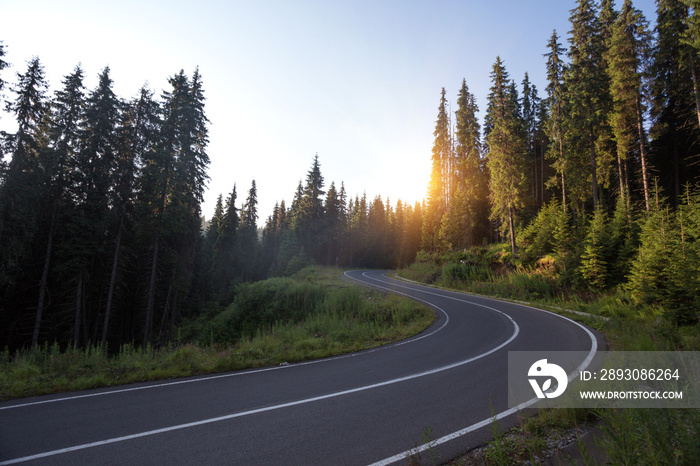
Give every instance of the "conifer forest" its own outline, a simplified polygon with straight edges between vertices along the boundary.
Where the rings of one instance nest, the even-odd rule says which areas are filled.
[[[167,79],[168,88],[156,91],[144,86],[133,98],[115,95],[109,67],[102,69],[95,89],[84,88],[85,70],[79,65],[59,83],[48,83],[39,57],[14,67],[11,77],[5,53],[13,45],[0,42],[0,96],[6,117],[16,119],[16,132],[0,134],[0,348],[18,349],[57,342],[63,347],[168,345],[183,318],[192,318],[205,307],[230,304],[239,284],[291,274],[310,264],[358,268],[406,268],[417,262],[452,263],[468,269],[490,245],[502,247],[498,273],[518,270],[545,276],[560,290],[585,295],[625,290],[638,303],[657,306],[675,326],[697,325],[700,307],[700,1],[658,0],[655,28],[629,0],[616,7],[612,0],[579,0],[572,4],[569,31],[554,31],[541,50],[546,62],[546,88],[538,89],[528,76],[510,76],[505,61],[495,56],[491,70],[469,70],[491,76],[486,109],[479,109],[468,85],[470,76],[453,85],[459,94],[450,108],[446,89],[435,89],[436,113],[432,153],[432,168],[424,202],[412,204],[372,195],[350,195],[362,186],[346,187],[342,180],[329,182],[322,174],[323,154],[309,154],[309,165],[290,175],[305,177],[287,200],[280,199],[269,218],[259,219],[255,181],[248,188],[232,184],[229,192],[221,194],[213,212],[201,212],[208,177],[208,135],[206,70],[179,71]]]

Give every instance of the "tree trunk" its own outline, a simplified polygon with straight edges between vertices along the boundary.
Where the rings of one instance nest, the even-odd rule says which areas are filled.
[[[537,160],[535,157],[531,166],[532,179],[531,188],[531,195],[537,202],[538,198],[538,181]]]
[[[169,286],[164,307],[163,315],[161,321],[160,329],[158,335],[158,340],[159,346],[167,342],[166,331],[166,323],[169,321],[168,318],[171,311],[171,304],[170,304],[173,287],[174,277]]]
[[[622,163],[623,169],[623,175],[624,179],[625,189],[628,194],[627,198],[628,202],[628,210],[631,206],[630,200],[631,186],[630,188],[629,174],[628,163],[626,159],[623,159]]]
[[[155,291],[157,279],[157,267],[159,244],[159,235],[157,234],[154,244],[152,264],[149,284],[148,293],[145,324],[144,328],[143,345],[143,349],[146,349],[151,340],[152,334],[153,317],[155,298]]]
[[[597,171],[597,167],[595,149],[595,142],[593,129],[591,128],[589,133],[590,153],[591,168],[592,182],[592,192],[594,207],[597,208],[598,206],[598,194]]]
[[[512,208],[510,205],[508,209],[509,221],[510,237],[511,241],[512,253],[513,257],[515,257],[517,253],[516,248],[515,232],[513,215]]]
[[[75,304],[74,338],[73,345],[74,343],[74,348],[78,348],[80,343],[80,330],[82,314],[83,272],[81,271],[78,276],[77,282]]]
[[[178,300],[178,296],[177,291],[173,298],[173,302],[171,311],[170,316],[170,320],[169,324],[167,328],[167,341],[171,343],[173,336],[173,331],[175,322],[179,312],[178,304],[179,304]]]
[[[37,306],[35,322],[32,339],[32,346],[34,347],[38,346],[38,341],[43,311],[47,285],[48,276],[50,268],[50,261],[52,250],[52,246],[55,229],[56,218],[58,207],[58,203],[54,200],[54,205],[52,210],[51,219],[43,269],[40,281],[38,302]]]
[[[698,120],[698,124],[700,128],[700,92],[697,78],[696,73],[694,62],[692,55],[690,57],[690,65],[693,84],[693,89],[694,97],[696,108],[696,112]]]
[[[646,153],[645,146],[645,141],[643,123],[643,117],[641,107],[641,97],[638,93],[636,97],[637,119],[638,132],[640,149],[640,154],[642,170],[643,185],[646,211],[650,213],[649,187],[647,171]],[[698,113],[700,119],[700,112],[699,114]]]
[[[120,218],[117,234],[111,274],[105,312],[104,322],[102,332],[101,345],[104,349],[106,345],[110,317],[117,274],[121,243],[124,221],[123,214]]]
[[[674,196],[674,205],[676,206],[680,205],[681,188],[680,175],[680,160],[678,146],[678,138],[676,130],[675,125],[671,125],[671,139],[672,143],[673,163],[673,174]]]
[[[624,182],[622,158],[618,151],[617,157],[619,185],[620,195],[622,199],[625,206],[628,207],[630,206],[627,203],[628,199],[626,199],[626,190]]]
[[[540,167],[541,171],[540,182],[540,196],[541,194],[540,203],[540,207],[542,207],[545,201],[544,198],[545,183],[544,176],[545,157],[544,142],[540,146],[541,163]]]
[[[566,193],[565,174],[566,168],[564,160],[563,151],[563,142],[560,137],[559,141],[560,159],[562,162],[561,172],[562,182],[562,195],[563,209],[566,213],[566,203],[567,205],[566,197]]]

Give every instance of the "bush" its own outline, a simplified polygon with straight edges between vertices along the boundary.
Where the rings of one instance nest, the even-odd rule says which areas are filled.
[[[638,303],[662,305],[666,310],[667,316],[678,325],[692,325],[698,322],[698,311],[700,307],[700,200],[694,196],[688,198],[688,204],[679,207],[675,214],[661,208],[648,214],[642,223],[639,249],[636,257],[632,264],[628,288],[636,298]]]
[[[318,312],[328,292],[323,286],[305,282],[299,282],[289,278],[275,278],[239,286],[233,302],[228,308],[214,318],[200,332],[198,340],[204,343],[215,343],[220,344],[233,343],[243,336],[253,337],[260,329],[268,329],[278,322],[297,322],[308,316]]]
[[[427,283],[434,283],[440,275],[441,271],[440,266],[435,258],[424,252],[419,253],[415,262],[409,266],[400,270],[400,275],[411,280]]]
[[[534,261],[543,256],[557,252],[557,235],[558,223],[562,221],[560,213],[562,210],[561,204],[555,199],[541,209],[536,217],[531,224],[526,227],[520,236],[520,241],[524,260],[529,263]]]
[[[490,281],[493,279],[493,275],[489,267],[481,265],[462,262],[454,263],[455,262],[446,264],[442,267],[442,276],[448,283],[451,281]]]
[[[110,356],[99,347],[62,350],[57,344],[24,350],[13,354],[7,349],[0,351],[0,400],[67,390],[85,389],[111,385],[257,367],[329,356],[372,347],[411,336],[425,329],[434,320],[434,314],[429,308],[409,299],[349,285],[341,280],[336,269],[306,269],[295,278],[273,279],[241,286],[232,304],[218,314],[209,309],[206,322],[197,320],[199,338],[181,346],[140,349],[133,345],[122,346],[117,354]],[[191,330],[196,325],[188,324]]]
[[[546,297],[550,298],[556,296],[556,288],[550,280],[541,275],[534,274],[524,271],[508,274],[507,279],[508,283],[513,287],[517,295],[525,297]]]

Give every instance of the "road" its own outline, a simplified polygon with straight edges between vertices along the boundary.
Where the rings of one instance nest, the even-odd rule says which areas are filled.
[[[429,462],[446,460],[485,441],[491,434],[490,420],[496,415],[501,430],[513,425],[517,420],[507,403],[507,351],[542,350],[570,350],[594,352],[599,342],[592,331],[568,319],[526,306],[441,290],[392,279],[377,271],[352,271],[345,274],[350,279],[417,299],[435,309],[438,318],[426,331],[410,339],[380,348],[323,360],[246,371],[11,401],[0,404],[0,464],[287,464],[388,464],[404,461],[412,453]]]

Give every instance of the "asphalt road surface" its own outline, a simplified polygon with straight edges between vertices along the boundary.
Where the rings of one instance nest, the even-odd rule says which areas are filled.
[[[507,408],[507,351],[544,350],[595,352],[599,342],[592,331],[568,319],[530,307],[397,281],[378,271],[352,271],[345,274],[350,279],[418,299],[434,308],[438,317],[432,326],[414,338],[380,348],[323,360],[239,372],[17,400],[0,404],[0,464],[234,464],[293,464],[352,465],[404,463],[411,454],[429,464],[446,460],[487,440],[492,433],[491,422],[495,415],[502,430],[516,423],[515,409]]]

